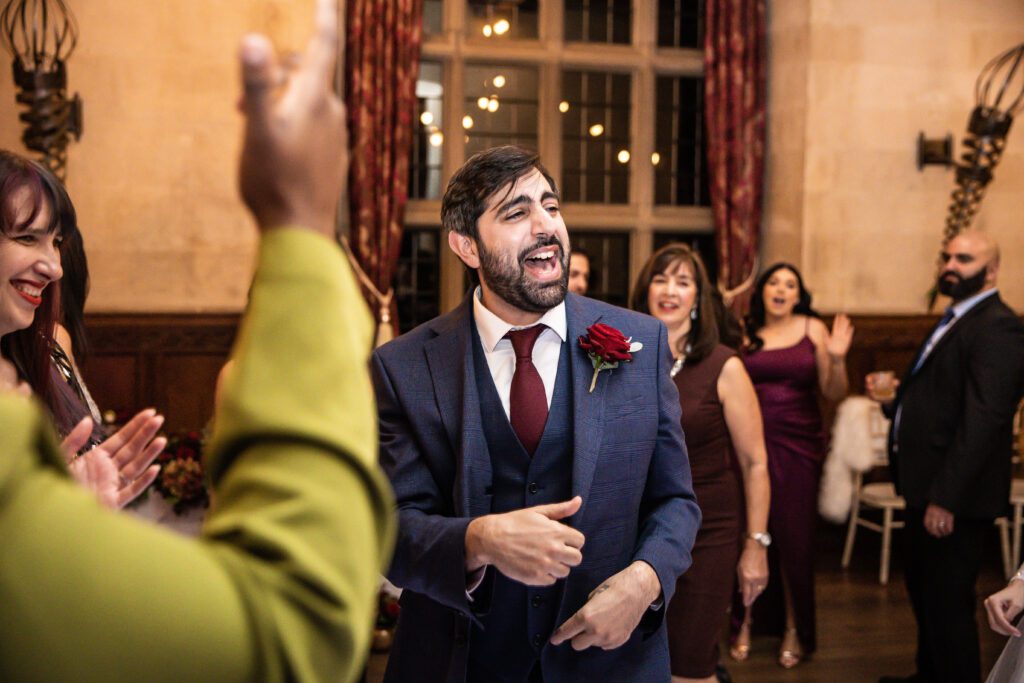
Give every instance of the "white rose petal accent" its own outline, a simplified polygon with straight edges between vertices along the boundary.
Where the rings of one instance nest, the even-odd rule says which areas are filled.
[[[643,344],[640,342],[631,342],[629,349],[630,353],[634,353],[639,351],[643,348]]]

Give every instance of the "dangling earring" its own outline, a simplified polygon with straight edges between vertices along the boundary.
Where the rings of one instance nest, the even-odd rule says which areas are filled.
[[[696,304],[694,304],[694,305],[691,309],[690,313],[690,317],[692,321],[696,321],[698,318],[698,308]]]

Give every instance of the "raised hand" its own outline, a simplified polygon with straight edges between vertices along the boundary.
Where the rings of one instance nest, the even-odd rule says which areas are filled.
[[[246,117],[245,135],[239,170],[240,193],[262,230],[288,226],[309,228],[328,236],[334,236],[334,216],[348,165],[347,135],[344,107],[331,88],[338,46],[337,0],[318,0],[315,34],[296,65],[281,66],[266,36],[252,34],[245,37],[240,50],[244,91],[241,107]]]
[[[571,500],[559,503],[535,506],[507,513],[488,515],[473,520],[467,529],[466,540],[467,571],[473,571],[490,564],[507,577],[530,586],[547,586],[568,575],[571,568],[579,565],[582,560],[581,550],[585,540],[583,534],[559,521],[577,513],[583,500],[578,495]]]
[[[851,345],[854,331],[854,328],[848,316],[841,313],[835,316],[833,323],[831,332],[826,332],[825,337],[825,347],[830,357],[834,359],[844,358],[847,354]]]
[[[1021,636],[1020,630],[1014,626],[1012,622],[1024,609],[1024,581],[1014,580],[1006,587],[985,599],[984,603],[990,628],[996,632],[1004,635]]]
[[[85,418],[72,430],[62,443],[62,448],[69,463],[69,470],[78,483],[93,491],[104,505],[116,509],[122,508],[141,494],[155,479],[159,473],[159,466],[151,464],[168,443],[165,437],[155,437],[164,420],[154,409],[147,409],[139,413],[113,435],[100,445],[78,458],[73,457],[86,443],[92,431],[92,418]]]
[[[645,562],[637,561],[605,581],[589,595],[587,603],[556,630],[550,641],[555,647],[570,639],[573,649],[580,651],[593,646],[608,650],[622,646],[630,637],[646,611],[661,593],[660,583],[653,569]]]

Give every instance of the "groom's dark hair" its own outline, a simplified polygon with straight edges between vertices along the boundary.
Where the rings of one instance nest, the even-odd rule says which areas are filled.
[[[491,197],[505,186],[528,174],[534,169],[538,170],[548,182],[552,190],[557,193],[555,181],[541,163],[537,153],[517,146],[502,146],[489,149],[472,156],[453,176],[449,182],[442,202],[441,213],[442,226],[447,230],[479,240],[477,221],[484,212]],[[515,186],[510,185],[509,194]]]

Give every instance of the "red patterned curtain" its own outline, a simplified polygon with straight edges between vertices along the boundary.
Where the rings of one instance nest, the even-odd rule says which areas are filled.
[[[422,0],[347,0],[346,26],[345,90],[348,111],[351,158],[349,184],[350,250],[370,305],[380,323],[378,344],[393,335],[393,292],[391,285],[400,251],[405,206],[407,202],[410,144],[413,135],[416,110],[415,84],[417,79],[422,35]]]
[[[708,140],[709,188],[713,211],[719,269],[719,287],[735,310],[740,310],[746,302],[756,272],[762,210],[765,141],[766,63],[765,45],[766,17],[765,0],[706,0],[705,63],[705,117]]]

